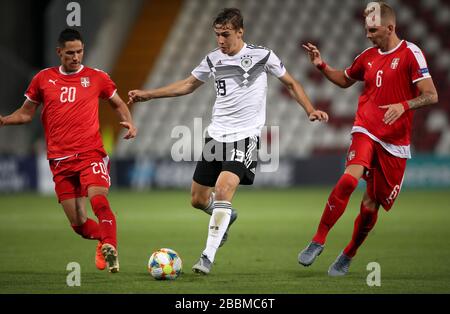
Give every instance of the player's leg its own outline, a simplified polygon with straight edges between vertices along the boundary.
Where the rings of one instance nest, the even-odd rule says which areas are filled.
[[[321,217],[317,231],[312,240],[305,249],[300,252],[298,258],[299,263],[305,266],[310,266],[318,256],[322,253],[328,233],[342,215],[346,208],[351,195],[357,186],[359,178],[363,175],[364,167],[360,165],[349,165],[337,183],[329,196]]]
[[[373,154],[373,141],[363,134],[357,133],[353,135],[352,142],[348,151],[347,160],[347,165],[344,173],[340,178],[329,196],[321,217],[317,231],[312,240],[305,249],[300,252],[298,256],[299,263],[305,266],[310,266],[321,253],[323,251],[328,233],[342,215],[346,208],[351,195],[356,188],[359,180],[363,175],[366,168],[370,167]]]
[[[400,192],[406,165],[406,159],[393,156],[385,150],[377,143],[374,148],[376,156],[372,169],[365,176],[367,184],[367,188],[362,200],[360,213],[355,221],[353,234],[350,242],[335,262],[330,266],[329,273],[332,276],[341,276],[347,273],[352,259],[375,225],[377,220],[380,204],[387,212],[392,206]]]
[[[117,229],[115,216],[111,209],[107,198],[108,188],[101,186],[90,186],[88,189],[88,195],[94,214],[98,217],[101,242],[101,251],[107,263],[110,272],[114,273],[119,271],[119,263],[117,249]]]
[[[220,174],[224,169],[223,161],[226,160],[227,144],[222,143],[210,138],[206,138],[202,153],[202,159],[197,164],[193,177],[193,181],[191,191],[191,203],[193,207],[198,208],[210,215],[212,215],[214,209],[215,193],[212,191]],[[232,225],[237,218],[237,211],[232,208],[232,214],[228,228]],[[221,246],[225,243],[228,237],[228,229],[227,230],[222,238],[220,245]],[[231,151],[234,147],[234,143],[231,143],[229,155],[231,156]],[[240,167],[234,167],[239,170],[239,174],[244,172]],[[248,139],[247,139],[241,141],[243,146]],[[233,168],[231,172],[237,172]]]
[[[361,203],[360,212],[355,221],[354,228],[351,241],[330,267],[327,273],[331,276],[342,276],[348,273],[348,272],[352,258],[355,256],[358,249],[367,237],[369,232],[373,229],[377,220],[380,203],[377,202],[370,197],[366,190]]]
[[[95,264],[97,269],[102,270],[106,269],[106,262],[101,250],[102,243],[101,242],[101,237],[99,225],[97,222],[92,219],[87,217],[87,214],[85,206],[85,197],[78,197],[78,198],[66,200],[61,202],[61,203],[74,231],[79,234],[85,239],[98,240],[95,257]]]
[[[59,161],[54,160],[50,161],[50,168],[53,174],[53,179],[55,183],[55,191],[59,202],[62,206],[65,213],[74,231],[78,234],[87,239],[100,239],[98,224],[93,220],[87,217],[85,205],[85,200],[81,192],[81,188],[79,178],[76,173],[71,170],[74,162],[72,157],[67,159]]]
[[[359,180],[362,176],[365,168],[361,165],[352,164],[348,166],[330,194],[326,204],[316,233],[313,239],[313,241],[322,245],[325,244],[326,238],[330,230],[342,215],[346,208],[351,195],[356,188]]]
[[[259,144],[259,137],[253,136],[239,141],[228,143],[222,143],[215,141],[210,141],[206,143],[203,151],[202,161],[197,164],[197,168],[194,177],[194,181],[208,186],[212,186],[213,178],[215,183],[215,200],[213,203],[213,209],[209,225],[207,244],[198,263],[193,266],[193,271],[206,274],[209,273],[218,248],[223,245],[228,236],[228,231],[231,224],[237,219],[237,211],[232,208],[231,202],[237,187],[240,184],[252,184],[254,179],[254,174],[257,162],[257,152]],[[204,160],[212,156],[211,161]]]
[[[364,195],[361,203],[360,212],[356,219],[354,224],[354,228],[352,238],[350,242],[344,250],[343,252],[347,257],[353,258],[356,254],[357,250],[365,240],[368,234],[374,227],[378,217],[378,211],[381,204],[372,199],[366,191]]]
[[[231,202],[237,187],[239,185],[240,179],[236,174],[228,171],[222,171],[218,177],[215,189],[216,193],[216,199],[214,202],[214,208],[209,222],[208,235],[206,246],[198,263],[193,266],[193,271],[199,273],[208,274],[214,261],[216,253],[220,245],[222,239],[229,226],[232,210]]]
[[[194,181],[193,180],[191,188],[191,205],[195,208],[200,209],[206,213],[211,216],[214,209],[215,193],[211,187],[202,185]],[[228,237],[228,229],[234,222],[237,218],[237,211],[234,209],[232,209],[232,213],[230,218],[230,222],[227,230],[222,238],[221,242],[219,247],[223,246],[226,241]]]
[[[60,201],[66,215],[74,231],[85,239],[100,240],[100,233],[98,223],[91,219],[87,217],[85,205],[85,197],[78,197]]]
[[[214,195],[213,190],[217,179],[221,171],[221,159],[217,159],[216,152],[216,147],[221,147],[221,143],[216,141],[211,138],[205,138],[205,144],[202,150],[202,157],[197,163],[195,171],[193,175],[193,179],[191,187],[191,205],[195,208],[201,209],[208,214],[211,215],[213,210]]]
[[[222,171],[217,180],[215,190],[216,192],[214,204],[214,209],[210,220],[207,244],[204,253],[213,263],[215,254],[222,241],[223,237],[229,226],[233,210],[231,205],[232,199],[241,179],[234,173],[227,171]]]
[[[65,160],[59,161],[50,161],[50,167],[54,175],[53,179],[55,183],[55,192],[74,231],[86,239],[98,240],[95,257],[95,264],[98,269],[102,270],[106,268],[106,263],[102,253],[101,252],[101,238],[99,226],[97,222],[87,217],[85,202],[85,198],[82,194],[80,181],[76,171],[73,171],[73,166],[77,164],[76,157],[72,157]]]
[[[117,251],[117,234],[116,219],[114,214],[111,209],[107,196],[109,191],[110,182],[109,171],[110,166],[108,156],[103,151],[95,150],[78,155],[80,172],[79,171],[80,178],[81,190],[83,194],[88,196],[92,209],[98,220],[101,240],[101,250],[108,265],[109,272],[119,272],[119,263]]]

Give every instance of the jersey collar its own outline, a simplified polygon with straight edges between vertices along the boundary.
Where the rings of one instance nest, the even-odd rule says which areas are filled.
[[[235,55],[231,56],[227,54],[222,54],[228,57],[229,58],[235,58],[235,57],[240,55],[244,52],[246,47],[247,47],[247,42],[246,44],[245,41],[243,46]]]
[[[59,66],[59,72],[64,75],[74,75],[79,73],[83,70],[84,66],[85,65],[81,65],[79,70],[78,70],[75,72],[68,73],[64,71],[62,66]]]
[[[399,44],[394,48],[388,51],[384,52],[382,52],[379,48],[378,50],[379,54],[384,55],[386,55],[394,52],[403,44],[404,40],[401,40]]]

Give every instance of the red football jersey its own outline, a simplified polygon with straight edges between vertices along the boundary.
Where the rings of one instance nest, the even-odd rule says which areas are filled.
[[[387,52],[383,52],[376,47],[368,48],[356,57],[352,65],[345,70],[345,75],[350,78],[365,82],[364,89],[359,99],[354,126],[363,127],[380,140],[390,144],[406,146],[410,144],[410,135],[412,126],[413,110],[409,110],[404,114],[392,125],[388,125],[383,122],[384,113],[388,110],[379,108],[380,106],[398,103],[418,97],[419,93],[415,83],[430,76],[425,58],[421,50],[415,44],[402,40],[397,47]]]
[[[98,108],[98,98],[108,99],[114,96],[117,89],[114,83],[104,71],[82,66],[79,71],[70,74],[63,72],[61,67],[48,68],[41,71],[33,78],[25,94],[28,100],[38,103],[43,105],[41,116],[47,143],[47,159],[53,159],[65,157],[95,149],[104,149],[99,129]]]

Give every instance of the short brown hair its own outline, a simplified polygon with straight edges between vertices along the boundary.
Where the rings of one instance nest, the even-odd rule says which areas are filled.
[[[225,8],[218,14],[214,21],[212,26],[214,27],[217,25],[225,25],[228,23],[232,25],[233,29],[238,30],[242,28],[243,29],[244,28],[242,15],[239,9],[235,8]]]

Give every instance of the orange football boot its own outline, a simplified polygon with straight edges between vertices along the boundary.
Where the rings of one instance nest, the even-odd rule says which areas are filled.
[[[102,252],[102,242],[100,241],[99,240],[96,248],[95,263],[97,269],[102,270],[104,270],[106,267],[106,261],[104,256]]]

